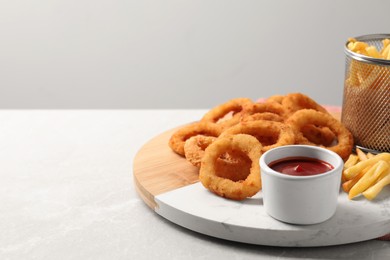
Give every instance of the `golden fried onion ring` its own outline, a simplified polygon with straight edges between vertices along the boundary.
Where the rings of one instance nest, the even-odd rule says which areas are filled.
[[[279,122],[283,122],[284,120],[284,118],[277,114],[269,112],[265,112],[261,113],[257,113],[249,115],[244,115],[241,121],[244,122],[262,120]]]
[[[280,103],[274,102],[267,102],[263,103],[255,103],[251,105],[246,107],[245,114],[248,115],[259,113],[264,113],[266,112],[276,114],[282,117],[286,114],[286,110],[285,109]]]
[[[290,125],[299,136],[297,139],[298,143],[302,144],[313,145],[317,145],[309,140],[300,132],[302,128],[308,125],[314,125],[324,127],[328,127],[335,135],[337,140],[337,144],[333,146],[329,146],[319,145],[320,146],[333,151],[345,160],[351,154],[353,146],[353,139],[352,135],[348,129],[340,122],[329,114],[324,113],[310,109],[305,109],[295,112],[286,122],[286,124]]]
[[[223,128],[227,128],[238,123],[240,121],[242,114],[247,108],[249,106],[253,104],[252,100],[247,98],[235,98],[213,108],[206,113],[200,121],[207,122],[216,123],[223,127]]]
[[[205,151],[206,148],[213,142],[217,139],[217,137],[201,135],[198,135],[191,137],[185,141],[184,147],[184,151],[186,159],[193,165],[197,167],[200,167],[201,163],[201,159],[203,158]]]
[[[328,111],[309,97],[301,93],[291,93],[287,95],[286,95],[282,102],[283,107],[287,110],[287,115],[291,115],[297,111],[299,110],[306,109],[311,109],[325,113],[328,113]]]
[[[185,156],[184,145],[186,140],[193,136],[198,135],[204,135],[208,136],[217,137],[221,134],[222,130],[220,126],[216,124],[207,122],[198,122],[182,127],[173,134],[170,139],[168,143],[171,149],[180,155]]]
[[[255,121],[242,122],[224,131],[221,135],[221,137],[224,136],[239,134],[246,134],[254,136],[262,145],[262,152],[266,152],[270,149],[280,146],[294,144],[296,140],[295,139],[295,134],[291,127],[282,123],[278,122],[261,120]]]
[[[234,181],[244,180],[248,175],[250,171],[251,163],[250,159],[246,156],[235,153],[234,154],[224,153],[216,160],[215,167],[216,171],[219,177],[227,178]],[[213,142],[218,138],[214,137],[201,135],[197,135],[190,138],[186,141],[184,146],[185,154],[186,159],[194,166],[200,168],[202,159],[204,155],[206,148]]]
[[[239,134],[233,136],[221,137],[219,138],[207,147],[203,158],[201,164],[199,179],[205,188],[220,196],[235,200],[242,200],[246,198],[251,197],[257,193],[261,188],[261,182],[259,160],[261,153],[261,145],[255,137],[249,135]],[[222,154],[227,152],[231,154],[238,153],[243,153],[248,156],[251,162],[250,173],[244,180],[234,181],[228,178],[220,177],[216,169],[216,162]]]
[[[317,145],[330,146],[332,145],[336,138],[336,135],[327,127],[320,127],[313,125],[306,125],[301,128],[301,132],[305,138],[311,142]]]
[[[283,95],[275,95],[268,97],[266,100],[266,102],[275,102],[281,104],[282,104],[283,100],[286,97]]]

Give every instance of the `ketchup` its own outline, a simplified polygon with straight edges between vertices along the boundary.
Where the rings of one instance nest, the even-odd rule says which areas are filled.
[[[303,157],[289,157],[271,162],[268,166],[274,170],[281,173],[289,175],[298,176],[308,176],[320,174],[324,173],[333,169],[334,167],[330,164],[321,160],[313,158]]]

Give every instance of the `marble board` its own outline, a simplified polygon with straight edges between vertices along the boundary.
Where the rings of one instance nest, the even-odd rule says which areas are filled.
[[[203,234],[223,239],[246,243],[262,245],[294,247],[307,247],[336,245],[356,242],[373,239],[390,233],[390,186],[386,187],[374,201],[369,201],[362,197],[353,200],[349,200],[346,193],[340,191],[336,213],[332,218],[325,222],[314,225],[292,225],[275,220],[266,213],[262,205],[262,195],[261,191],[252,198],[242,201],[233,201],[216,196],[203,187],[198,178],[198,169],[194,167],[183,158],[171,151],[167,144],[170,137],[176,129],[172,129],[157,136],[145,144],[139,151],[134,160],[133,170],[135,187],[143,201],[158,214],[178,225]]]

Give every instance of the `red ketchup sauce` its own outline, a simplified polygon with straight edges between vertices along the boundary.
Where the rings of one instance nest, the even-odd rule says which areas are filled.
[[[321,160],[305,157],[288,157],[282,159],[271,162],[268,166],[274,170],[283,174],[291,175],[296,176],[307,176],[316,175],[324,173],[333,169],[334,167],[330,164]]]

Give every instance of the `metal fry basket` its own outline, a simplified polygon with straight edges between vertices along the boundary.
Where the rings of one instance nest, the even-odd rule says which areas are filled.
[[[348,47],[348,41],[345,45],[346,64],[341,122],[353,133],[355,145],[366,151],[375,153],[380,152],[390,152],[390,60],[369,57],[352,51]],[[354,38],[360,42],[364,42],[371,46],[375,46],[378,51],[383,49],[383,39],[390,39],[390,34],[374,34],[357,37]]]

